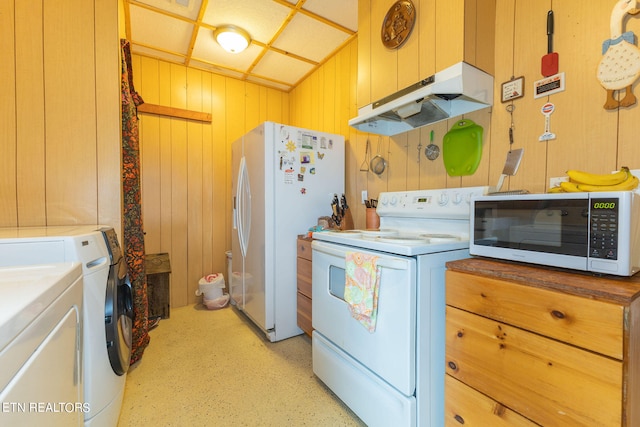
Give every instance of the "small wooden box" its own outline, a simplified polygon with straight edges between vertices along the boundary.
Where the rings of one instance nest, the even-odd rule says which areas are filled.
[[[166,252],[156,254],[145,254],[145,266],[147,281],[147,289],[149,308],[149,318],[160,316],[165,319],[170,317],[170,274],[171,270],[169,256]]]

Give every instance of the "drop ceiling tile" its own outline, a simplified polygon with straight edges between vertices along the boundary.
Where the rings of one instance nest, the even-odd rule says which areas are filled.
[[[307,0],[302,8],[338,24],[353,31],[357,31],[358,17],[358,0]]]
[[[157,48],[162,50],[187,55],[190,41],[194,26],[193,24],[148,10],[143,8],[130,5],[130,11],[131,33],[131,42]]]
[[[313,65],[282,54],[269,50],[252,71],[254,75],[265,77],[273,80],[290,84],[295,84],[305,75],[312,70]]]
[[[245,51],[235,54],[227,52],[214,40],[212,30],[201,27],[196,40],[192,54],[193,58],[220,65],[224,64],[227,67],[245,71],[249,68],[258,56],[263,50],[263,48],[254,44],[250,45]]]
[[[203,22],[212,26],[219,26],[225,24],[230,24],[238,26],[246,30],[250,35],[252,40],[256,40],[265,44],[269,43],[284,21],[290,12],[290,8],[271,1],[259,0],[210,0],[206,11],[203,17]]]
[[[301,11],[294,8],[301,0],[122,0],[128,9],[126,26],[129,30],[127,37],[131,40],[133,53],[151,57],[182,65],[187,64],[192,67],[286,91],[290,90],[348,39],[351,34],[317,20],[305,14],[305,10],[353,31],[357,31],[357,0],[304,0]],[[230,54],[220,48],[212,38],[212,28],[225,24],[233,24],[243,28],[251,35],[253,42],[245,52],[236,55]],[[319,64],[297,60],[296,56],[308,59]],[[279,54],[276,50],[292,53],[288,55]],[[191,47],[193,31],[197,34]],[[198,16],[202,16],[202,22],[196,22]],[[281,30],[280,36],[275,40],[275,35]],[[256,63],[254,70],[249,68]],[[274,49],[270,47],[272,40]]]
[[[273,45],[280,49],[317,62],[322,61],[349,37],[347,33],[323,24],[318,21],[303,14],[297,13],[286,28]]]
[[[138,2],[144,4],[181,16],[188,18],[192,20],[196,20],[201,6],[202,0],[138,0]]]

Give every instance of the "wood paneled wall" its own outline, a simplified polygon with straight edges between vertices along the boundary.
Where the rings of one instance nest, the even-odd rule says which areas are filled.
[[[640,146],[637,135],[640,128],[640,105],[611,111],[604,110],[605,92],[596,79],[596,68],[601,58],[601,43],[609,37],[609,17],[615,1],[587,3],[576,0],[553,2],[555,18],[554,51],[559,52],[560,70],[566,77],[566,91],[538,99],[533,99],[533,82],[542,78],[539,65],[547,49],[546,17],[552,1],[496,0],[495,35],[494,106],[465,116],[484,127],[483,157],[475,175],[463,177],[448,177],[441,156],[433,162],[425,158],[424,149],[429,142],[430,131],[434,130],[436,144],[442,147],[443,137],[459,117],[392,137],[380,137],[326,124],[326,114],[335,114],[336,123],[344,123],[357,114],[353,89],[335,91],[333,74],[321,70],[291,92],[292,124],[343,133],[348,141],[346,184],[348,200],[355,215],[356,227],[364,227],[364,209],[360,203],[361,191],[367,190],[369,197],[376,197],[382,191],[392,191],[484,185],[495,185],[502,171],[509,147],[508,130],[512,118],[501,100],[501,84],[516,76],[525,76],[525,96],[514,101],[514,148],[525,148],[524,158],[517,175],[506,180],[502,190],[527,188],[530,192],[546,192],[549,186],[549,178],[563,175],[567,169],[581,169],[598,173],[606,173],[624,166],[640,169]],[[343,75],[357,76],[358,95],[363,84],[366,97],[371,83],[370,70],[356,65],[371,62],[358,60],[355,43],[374,43],[378,40],[381,20],[374,19],[375,13],[366,13],[372,3],[386,11],[395,1],[374,2],[364,0],[359,2],[360,12],[358,40],[338,55],[350,55],[350,61],[341,59],[334,75]],[[388,160],[387,170],[380,176],[359,170],[365,159],[365,145],[369,138],[373,156],[379,150]],[[554,102],[556,109],[550,119],[550,128],[558,137],[546,143],[538,140],[546,124],[540,109],[547,102]],[[625,29],[640,33],[640,14],[625,20]],[[418,9],[422,3],[433,6],[434,0],[413,0]],[[395,54],[402,56],[404,47]],[[330,99],[331,106],[321,102]]]
[[[59,2],[35,0],[10,1],[0,1],[0,119],[0,226],[34,226],[102,223],[113,226],[121,233],[120,148],[120,75],[117,2],[74,0]]]
[[[169,252],[171,267],[171,305],[177,307],[197,302],[196,292],[199,278],[209,273],[222,272],[226,276],[226,251],[231,249],[231,143],[263,121],[289,122],[289,95],[281,91],[133,54],[134,87],[147,103],[208,113],[212,114],[212,123],[203,122],[139,113],[142,169],[142,198],[146,253]]]

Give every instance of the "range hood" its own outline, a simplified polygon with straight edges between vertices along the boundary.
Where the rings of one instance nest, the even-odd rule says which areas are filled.
[[[394,135],[450,118],[491,106],[493,102],[493,77],[485,72],[464,62],[460,62],[410,86],[394,94],[359,109],[359,115],[349,121],[349,125],[364,132],[383,135]]]

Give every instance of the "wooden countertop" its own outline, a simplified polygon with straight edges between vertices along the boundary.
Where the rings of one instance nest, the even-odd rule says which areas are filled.
[[[479,257],[474,257],[455,261],[450,261],[446,265],[449,270],[483,276],[491,278],[508,280],[530,286],[563,292],[592,299],[616,303],[628,306],[633,301],[640,296],[640,273],[630,277],[625,277],[609,275],[597,275],[593,273],[561,269],[552,267],[536,266],[507,261],[496,260]]]

